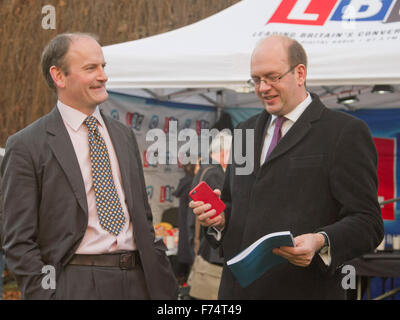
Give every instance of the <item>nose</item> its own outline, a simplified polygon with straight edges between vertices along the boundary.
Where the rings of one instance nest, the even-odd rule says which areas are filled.
[[[103,66],[100,66],[98,75],[97,80],[104,82],[107,82],[108,80],[108,78],[106,74]]]
[[[259,86],[258,90],[261,91],[267,91],[272,88],[271,84],[268,83],[263,80],[261,80]]]

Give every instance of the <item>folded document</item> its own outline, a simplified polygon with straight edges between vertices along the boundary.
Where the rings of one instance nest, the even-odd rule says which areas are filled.
[[[284,246],[288,246],[295,247],[293,237],[290,231],[284,231],[282,232],[277,232],[265,235],[241,252],[227,262],[227,264],[238,281],[243,288],[248,286],[268,270],[274,266],[287,261],[286,259],[272,253],[272,249]]]

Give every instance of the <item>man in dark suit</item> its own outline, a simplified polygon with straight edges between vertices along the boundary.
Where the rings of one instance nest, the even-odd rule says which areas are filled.
[[[276,248],[272,252],[287,259],[288,263],[281,264],[270,269],[248,287],[242,288],[226,265],[224,267],[219,294],[220,299],[345,299],[345,292],[341,284],[344,274],[340,273],[342,264],[377,247],[383,237],[383,224],[377,197],[377,154],[368,128],[364,122],[346,114],[327,109],[316,95],[308,93],[305,86],[307,69],[307,57],[301,45],[292,39],[281,36],[272,36],[263,40],[254,50],[251,60],[251,75],[257,95],[266,110],[240,124],[238,129],[254,129],[254,171],[249,175],[237,175],[239,165],[234,161],[228,167],[221,198],[227,205],[226,213],[210,220],[214,212],[209,205],[198,202],[190,202],[203,226],[213,227],[218,234],[222,230],[222,241],[217,241],[219,234],[209,239],[214,245],[222,245],[225,262],[261,237],[268,233],[289,230],[293,233],[296,246]],[[234,136],[233,149],[241,144],[250,143],[243,134],[243,141],[238,141]]]
[[[105,63],[101,47],[91,35],[74,33],[57,35],[45,49],[42,56],[42,70],[48,84],[57,94],[58,99],[56,107],[48,114],[9,138],[2,167],[4,200],[3,243],[8,266],[16,278],[24,299],[175,299],[177,295],[177,285],[162,242],[155,242],[151,210],[148,203],[139,150],[134,134],[130,129],[100,112],[98,105],[107,99],[108,95],[105,88],[107,77],[104,71]]]

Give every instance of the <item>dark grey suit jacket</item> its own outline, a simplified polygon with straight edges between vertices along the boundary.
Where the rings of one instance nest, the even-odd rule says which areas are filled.
[[[228,167],[221,199],[227,204],[226,216],[227,222],[222,243],[224,258],[227,261],[264,235],[274,232],[289,230],[296,236],[324,230],[330,238],[332,263],[327,269],[317,253],[309,267],[297,267],[287,262],[271,269],[248,287],[242,288],[236,280],[228,267],[224,266],[219,295],[220,299],[341,299],[345,297],[341,284],[342,276],[340,266],[347,261],[373,250],[383,238],[383,223],[377,197],[377,154],[368,128],[364,122],[347,114],[327,109],[316,95],[312,95],[313,101],[279,143],[261,167],[259,162],[263,143],[265,128],[270,120],[270,115],[265,111],[239,125],[239,129],[255,129],[255,160],[253,172],[249,175],[238,175],[234,173],[238,166],[235,162]],[[246,143],[244,134],[243,141],[234,141],[233,146]],[[218,245],[211,236],[210,241]]]
[[[42,268],[45,264],[55,266],[58,279],[64,268],[77,249],[86,231],[88,222],[88,212],[85,189],[78,161],[73,146],[58,109],[54,108],[50,113],[9,138],[7,142],[6,153],[2,165],[4,201],[3,242],[8,267],[16,277],[24,299],[46,299],[55,297],[55,290],[42,290],[41,282],[43,278]],[[132,223],[136,245],[140,254],[149,293],[152,299],[175,299],[177,292],[176,281],[165,253],[165,245],[161,242],[155,242],[151,210],[148,203],[139,150],[133,131],[113,119],[102,115],[117,155],[128,209]]]

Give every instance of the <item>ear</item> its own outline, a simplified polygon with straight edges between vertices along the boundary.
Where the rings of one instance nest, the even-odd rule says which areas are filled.
[[[301,64],[299,64],[296,68],[297,72],[297,76],[296,78],[297,82],[300,87],[305,85],[306,78],[307,72],[305,65]]]
[[[50,74],[56,87],[59,88],[65,88],[65,79],[66,77],[63,71],[59,68],[55,66],[51,66],[49,72]]]

